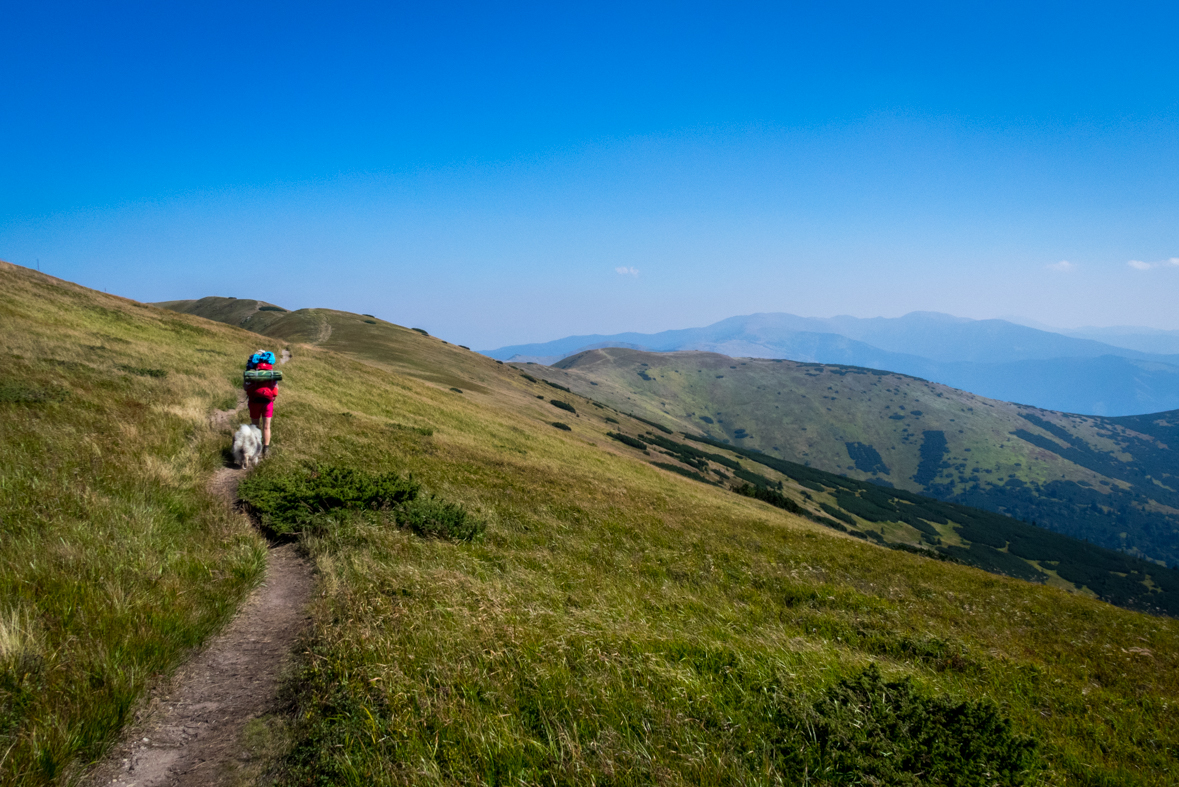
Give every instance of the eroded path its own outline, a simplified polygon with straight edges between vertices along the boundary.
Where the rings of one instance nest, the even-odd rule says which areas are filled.
[[[265,581],[254,591],[225,631],[178,671],[167,686],[159,688],[108,760],[93,773],[88,784],[128,787],[208,787],[231,783],[248,756],[240,741],[246,724],[253,719],[276,710],[277,679],[298,637],[308,624],[307,608],[314,584],[310,566],[298,556],[292,544],[269,549]],[[209,481],[209,491],[232,506],[243,471],[227,467],[219,469]],[[216,427],[228,430],[235,410],[214,412],[210,420]]]

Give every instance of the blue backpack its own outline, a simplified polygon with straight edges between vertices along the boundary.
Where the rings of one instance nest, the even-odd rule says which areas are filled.
[[[261,363],[274,364],[276,359],[274,353],[269,351],[261,351],[253,354],[247,361],[247,370],[253,370]]]

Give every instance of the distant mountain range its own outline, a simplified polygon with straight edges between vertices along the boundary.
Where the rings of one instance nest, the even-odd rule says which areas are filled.
[[[787,314],[757,314],[730,318],[709,326],[649,334],[631,333],[569,337],[545,343],[503,347],[483,353],[498,360],[549,364],[590,349],[617,347],[657,352],[700,350],[736,357],[788,359],[803,362],[843,364],[897,372],[937,382],[984,396],[1059,411],[1104,416],[1137,415],[1179,408],[1179,354],[1147,352],[1127,346],[1173,348],[1179,341],[1168,332],[1148,333],[1131,329],[1107,329],[1109,342],[1043,330],[1003,320],[971,320],[933,312],[914,312],[899,318],[808,318]],[[1103,329],[1087,329],[1099,336]]]

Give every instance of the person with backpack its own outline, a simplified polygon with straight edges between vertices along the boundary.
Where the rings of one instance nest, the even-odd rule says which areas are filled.
[[[275,356],[273,352],[260,349],[248,358],[244,384],[252,426],[261,428],[262,440],[262,456],[267,457],[271,435],[271,424],[274,408],[274,402],[278,392],[278,383],[283,373],[273,371]]]

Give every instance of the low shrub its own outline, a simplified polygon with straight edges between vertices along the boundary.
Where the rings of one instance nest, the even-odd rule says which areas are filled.
[[[748,497],[760,500],[771,505],[795,514],[806,515],[805,510],[793,500],[780,492],[766,487],[746,483],[732,488],[735,493]]]
[[[311,465],[297,472],[281,474],[267,473],[265,466],[241,481],[238,494],[243,504],[258,517],[263,527],[278,536],[286,536],[302,531],[313,516],[339,509],[370,510],[390,508],[414,500],[420,487],[412,478],[403,478],[395,473],[373,473],[337,465]]]
[[[559,422],[552,422],[552,426],[561,430],[566,431],[571,431],[571,427],[565,423]]]
[[[554,399],[549,401],[554,407],[571,413],[576,414],[575,408],[569,403]]]
[[[365,323],[374,325],[378,323],[377,322],[376,320],[368,319],[362,321]]]
[[[545,384],[551,387],[567,392],[572,393],[570,389],[566,387],[552,382],[547,380],[540,380]]]
[[[283,312],[287,312],[288,310],[282,307],[270,305],[264,305],[258,307],[258,311]],[[370,314],[365,316],[371,316]]]
[[[812,515],[810,518],[814,521],[827,527],[842,532],[848,532],[846,527],[842,524],[833,519],[819,515]]]
[[[538,382],[537,378],[536,378],[529,374],[525,373],[521,373],[521,377],[531,382],[536,383]]]
[[[423,335],[424,336],[428,336],[430,335],[426,330],[419,328],[411,328],[411,330],[415,331]]]
[[[621,423],[617,420],[611,417],[607,416],[604,420],[608,423],[618,424]]]
[[[607,432],[607,436],[630,447],[646,452],[647,445],[642,441],[636,438],[624,434],[613,432]]]
[[[674,464],[662,462],[651,462],[652,465],[671,472],[708,484],[716,485],[713,481],[691,470]]]
[[[452,387],[448,390],[461,394],[464,392],[460,389],[455,387]]]
[[[666,434],[673,434],[672,430],[665,426],[656,422],[637,416],[632,413],[628,413],[629,417],[654,428]]]
[[[398,525],[409,529],[418,535],[462,541],[470,541],[482,535],[486,529],[486,523],[472,515],[461,505],[423,496],[407,502],[396,509],[395,516]]]
[[[733,469],[733,474],[737,477],[757,487],[769,488],[776,485],[766,477],[754,472],[739,466]]]
[[[1033,739],[1013,733],[1010,723],[990,700],[956,702],[944,697],[927,697],[918,692],[908,677],[896,682],[886,682],[875,664],[831,687],[812,707],[808,726],[818,747],[820,763],[814,771],[848,776],[848,780],[836,779],[832,783],[904,785],[930,784],[964,787],[1025,784],[1038,764],[1037,744]]]
[[[829,515],[849,525],[856,525],[855,519],[847,513],[838,508],[825,503],[820,503],[820,508]]]

